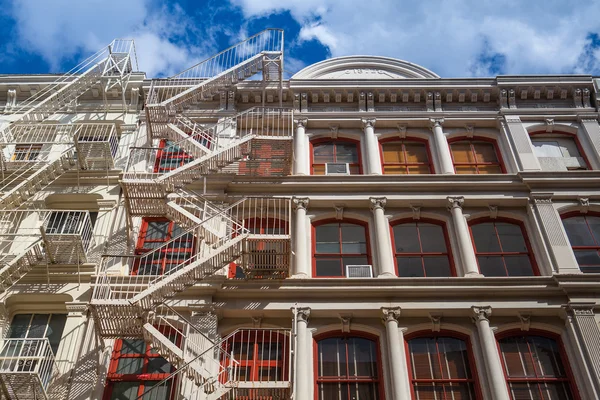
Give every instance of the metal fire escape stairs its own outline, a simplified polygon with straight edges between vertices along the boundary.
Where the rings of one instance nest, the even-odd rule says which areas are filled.
[[[160,327],[173,323],[162,314],[167,301],[194,284],[205,279],[241,257],[250,231],[232,213],[245,199],[228,206],[218,206],[184,188],[187,184],[247,159],[251,153],[253,140],[281,140],[287,144],[287,162],[291,162],[292,111],[287,109],[270,109],[259,107],[242,112],[213,126],[202,126],[184,114],[186,109],[195,103],[206,99],[246,78],[260,72],[264,81],[278,81],[281,89],[283,53],[283,31],[268,29],[173,77],[153,82],[145,105],[148,139],[168,139],[171,145],[189,155],[194,160],[165,173],[154,173],[159,148],[132,148],[127,168],[121,180],[129,220],[133,216],[167,216],[183,227],[183,233],[146,254],[106,258],[97,277],[90,306],[100,338],[143,338],[177,369],[174,375],[186,375],[197,387],[194,393],[200,393],[208,399],[220,399],[232,388],[225,383],[234,376],[222,366],[220,355],[215,359],[214,352],[221,349],[224,340],[194,349],[189,348],[186,335],[183,345],[168,337]],[[193,235],[199,244],[191,254],[177,259],[177,263],[161,275],[142,275],[139,270],[164,258],[165,250],[174,247],[189,235]],[[185,331],[200,331],[183,319]],[[125,268],[127,273],[114,273]],[[236,361],[229,355],[231,365]],[[213,367],[207,368],[212,359]]]

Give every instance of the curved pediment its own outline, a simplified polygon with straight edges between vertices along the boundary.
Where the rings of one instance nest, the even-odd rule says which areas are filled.
[[[293,80],[378,80],[401,79],[430,79],[441,78],[436,74],[421,66],[397,59],[385,57],[371,56],[347,56],[335,58],[325,60],[307,67],[303,69],[290,78]]]

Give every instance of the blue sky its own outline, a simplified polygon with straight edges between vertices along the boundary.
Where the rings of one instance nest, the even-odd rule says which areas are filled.
[[[600,75],[600,1],[594,0],[267,0],[181,0],[169,2],[153,0],[2,0],[6,4],[0,10],[0,73],[42,73],[67,71],[85,57],[95,52],[115,38],[131,38],[135,40],[140,70],[152,77],[172,75],[267,27],[284,28],[286,41],[286,70],[289,76],[305,66],[330,57],[357,54],[379,55],[403,59],[426,67],[443,77],[495,76],[501,74],[525,74],[580,73]]]

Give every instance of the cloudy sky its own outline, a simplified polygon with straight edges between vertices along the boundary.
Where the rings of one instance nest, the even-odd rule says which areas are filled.
[[[172,75],[267,27],[284,28],[286,41],[286,69],[289,76],[303,67],[326,58],[355,54],[390,56],[422,65],[445,77],[495,76],[501,74],[537,74],[581,73],[600,75],[600,0],[282,0],[182,0],[170,2],[153,0],[4,0],[0,15],[0,73],[41,73],[66,71],[116,38],[135,38],[139,68],[151,77]]]

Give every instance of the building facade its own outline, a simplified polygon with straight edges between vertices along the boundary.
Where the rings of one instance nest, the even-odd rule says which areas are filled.
[[[597,97],[600,81],[590,75],[500,76],[493,78],[443,78],[420,66],[388,57],[358,56],[332,58],[307,67],[287,80],[283,80],[283,31],[269,29],[169,79],[148,79],[138,69],[132,41],[115,41],[65,75],[0,76],[1,146],[0,249],[0,399],[294,399],[298,400],[463,399],[566,399],[600,399],[600,129]]]

